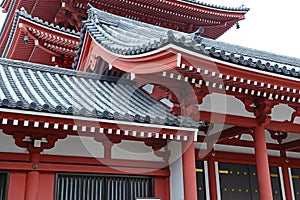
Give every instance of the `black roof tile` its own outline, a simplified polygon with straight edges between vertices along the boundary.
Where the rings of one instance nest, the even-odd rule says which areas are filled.
[[[165,106],[153,99],[138,88],[135,85],[132,81],[125,79],[118,79],[111,77],[106,77],[95,74],[81,72],[37,64],[6,59],[1,58],[0,63],[0,107],[38,111],[39,112],[47,112],[71,115],[76,115],[136,122],[191,127],[198,127],[199,123],[191,120],[190,118],[172,115]]]

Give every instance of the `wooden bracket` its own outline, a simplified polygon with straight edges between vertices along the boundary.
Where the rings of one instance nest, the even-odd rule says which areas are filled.
[[[15,143],[18,147],[25,148],[31,153],[39,153],[46,149],[50,149],[54,147],[56,142],[59,140],[57,139],[62,139],[66,138],[66,135],[48,134],[33,133],[23,132],[11,132],[9,133],[5,132],[5,133],[13,136],[15,140]]]
[[[272,108],[276,105],[275,104],[264,98],[258,98],[256,99],[243,99],[244,104],[247,111],[254,113],[259,125],[264,126],[265,126],[270,123],[271,119],[272,118],[268,115],[271,114],[271,113]]]
[[[165,162],[168,162],[169,158],[171,154],[171,153],[167,148],[167,141],[157,141],[149,140],[151,141],[146,140],[145,142],[144,140],[145,145],[152,147],[153,151],[154,149],[154,154],[158,157],[162,157]],[[165,147],[165,150],[163,151],[160,150],[164,147]]]

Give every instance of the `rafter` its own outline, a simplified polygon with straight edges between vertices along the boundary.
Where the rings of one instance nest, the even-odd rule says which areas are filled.
[[[251,132],[252,129],[243,127],[238,127],[238,126],[236,127],[232,127],[225,130],[221,132],[220,136],[218,140],[218,142],[220,142],[228,139],[232,137],[240,135],[244,133],[248,133]]]
[[[300,145],[300,139],[299,139],[297,140],[296,140],[288,142],[282,144],[281,148],[284,150],[291,151],[297,149],[299,149]]]

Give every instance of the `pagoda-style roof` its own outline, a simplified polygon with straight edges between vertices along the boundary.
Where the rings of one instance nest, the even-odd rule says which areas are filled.
[[[10,33],[8,40],[3,53],[2,57],[44,64],[55,65],[62,67],[69,68],[73,62],[75,54],[78,49],[79,38],[79,34],[73,30],[65,29],[48,22],[42,20],[37,17],[33,17],[22,7],[21,10],[16,12],[15,18],[13,22],[13,28]]]
[[[121,17],[93,8],[89,9],[89,18],[84,24],[83,32],[78,56],[75,60],[81,62],[82,49],[86,47],[84,43],[85,39],[88,35],[97,43],[97,45],[117,58],[123,59],[129,62],[134,59],[137,59],[162,52],[169,48],[180,50],[186,50],[194,52],[200,57],[204,55],[210,57],[220,60],[240,65],[244,67],[252,68],[264,71],[295,77],[299,77],[299,73],[300,59],[284,56],[240,46],[212,40],[201,36],[201,31],[190,34],[152,25],[137,21]],[[161,71],[164,69],[156,69]],[[121,69],[126,71],[125,68]]]
[[[190,33],[196,31],[199,26],[205,27],[206,31],[203,36],[216,39],[229,29],[237,22],[245,18],[244,16],[249,9],[242,7],[232,8],[221,6],[216,6],[195,1],[162,0],[145,1],[137,0],[129,1],[121,0],[115,1],[105,0],[88,2],[80,1],[67,2],[63,1],[62,6],[56,17],[56,21],[60,23],[63,26],[72,26],[79,30],[81,29],[81,23],[80,19],[86,19],[86,14],[81,9],[88,10],[87,2],[96,8],[121,16],[151,24],[157,25],[175,30],[179,30]],[[66,16],[66,13],[71,13],[71,15]]]
[[[4,48],[6,45],[10,32],[13,27],[13,23],[15,15],[15,13],[19,8],[19,10],[23,7],[33,16],[44,20],[50,23],[53,23],[55,18],[56,14],[60,8],[61,4],[60,0],[50,0],[52,1],[46,0],[33,1],[23,0],[4,0],[2,3],[1,7],[3,8],[4,12],[7,12],[7,16],[1,31],[0,34],[0,55],[2,55]]]
[[[81,72],[43,65],[5,59],[0,59],[0,108],[9,108],[17,110],[23,110],[47,113],[53,113],[65,115],[71,115],[105,119],[166,125],[192,127],[198,126],[197,123],[186,117],[175,116],[169,113],[168,109],[163,105],[150,97],[137,87],[134,83],[127,79],[118,79],[111,77],[100,76],[96,74]]]
[[[185,116],[194,116],[189,112],[197,112],[205,94],[218,93],[232,95],[243,101],[248,100],[249,106],[254,99],[264,98],[275,104],[284,103],[296,109],[300,100],[300,93],[299,78],[300,74],[299,67],[300,59],[283,56],[239,46],[216,41],[201,36],[203,30],[199,29],[197,32],[190,34],[144,23],[108,13],[92,7],[88,12],[89,18],[84,23],[78,55],[75,59],[75,67],[84,72],[102,66],[95,64],[99,58],[108,64],[121,71],[135,73],[135,80],[154,84],[156,89],[176,106],[187,106]],[[176,99],[167,95],[172,91],[178,94],[185,91],[179,91],[182,84],[189,84],[192,88],[189,95],[180,96]],[[186,102],[186,105],[181,105],[181,103],[196,96],[196,100],[192,102]],[[150,94],[155,98],[160,99],[162,95]],[[180,115],[180,111],[173,109],[172,113]],[[164,86],[163,90],[160,85]]]
[[[120,0],[116,1],[104,0],[89,1],[77,0],[72,1],[58,0],[53,0],[49,1],[43,0],[36,1],[16,0],[4,0],[1,5],[4,11],[8,13],[0,34],[0,56],[10,58],[17,59],[50,65],[56,65],[70,68],[73,61],[75,47],[69,48],[69,45],[64,45],[60,39],[64,39],[63,35],[68,33],[68,29],[80,31],[83,22],[87,17],[86,11],[89,3],[99,9],[122,16],[155,25],[175,30],[180,30],[186,32],[195,32],[200,26],[205,27],[204,36],[211,38],[217,38],[225,32],[240,20],[244,19],[244,16],[249,9],[243,7],[233,8],[212,5],[190,1],[165,0],[145,1],[136,0],[134,1],[126,1]],[[33,32],[28,36],[32,36],[40,48],[35,48],[36,44],[30,43],[25,47],[22,38],[29,32]],[[15,31],[19,28],[18,15],[27,20],[21,31]],[[53,35],[52,39],[50,43],[46,41],[44,37],[45,33]],[[15,17],[15,12],[24,8],[28,13],[18,11],[17,17]],[[35,47],[34,54],[43,55],[38,57],[31,54]],[[40,26],[30,30],[28,29],[36,25]],[[62,58],[53,58],[55,57],[64,57]],[[57,28],[57,26],[64,28]]]

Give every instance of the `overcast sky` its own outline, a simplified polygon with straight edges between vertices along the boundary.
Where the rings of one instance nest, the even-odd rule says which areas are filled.
[[[300,48],[300,30],[298,21],[300,18],[300,14],[299,10],[300,6],[300,1],[294,0],[276,1],[278,0],[202,0],[206,2],[219,5],[232,6],[236,7],[243,5],[250,8],[250,10],[246,15],[246,19],[240,22],[240,30],[234,27],[219,38],[219,40],[248,47],[271,52],[300,58],[300,51],[297,49]],[[6,16],[0,13],[0,25]]]

